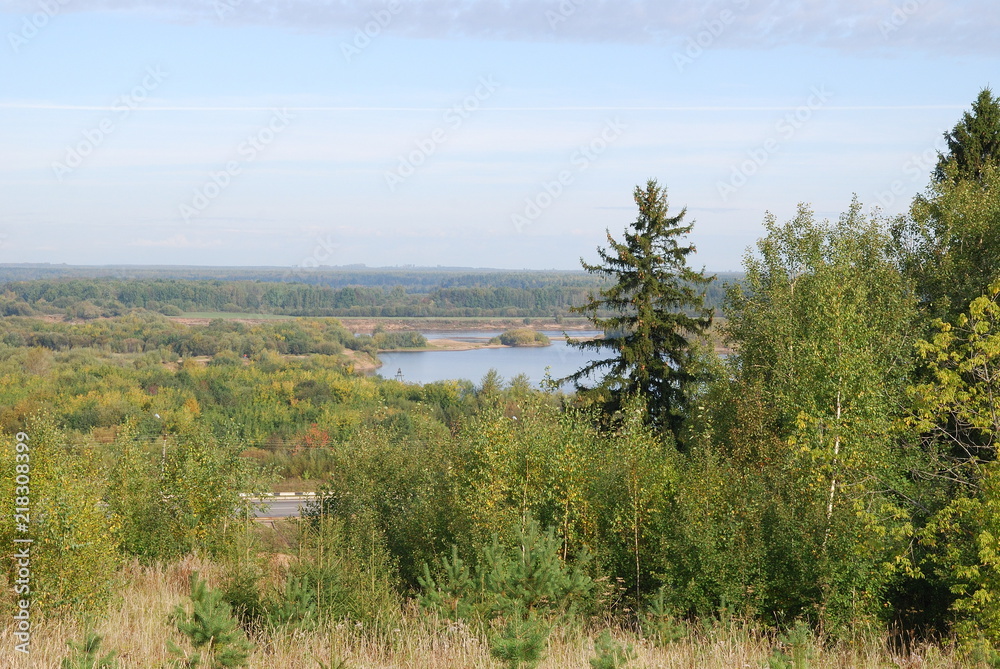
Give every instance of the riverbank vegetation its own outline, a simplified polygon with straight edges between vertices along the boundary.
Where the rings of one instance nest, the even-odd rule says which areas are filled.
[[[1000,257],[1000,151],[956,149],[1000,146],[1000,102],[986,90],[952,134],[955,144],[906,218],[888,220],[852,201],[837,221],[818,220],[805,204],[787,222],[768,216],[741,283],[727,288],[722,331],[733,352],[723,359],[697,336],[710,320],[688,273],[681,218],[667,215],[666,191],[653,181],[635,190],[639,217],[600,257],[614,269],[582,308],[604,328],[612,375],[569,396],[550,378],[534,389],[522,376],[418,385],[357,375],[355,364],[378,344],[325,319],[184,326],[149,311],[70,323],[10,316],[0,321],[1,518],[31,508],[28,527],[0,524],[0,544],[31,536],[30,597],[33,655],[14,666],[93,666],[98,657],[120,666],[511,667],[994,667],[1000,665],[1000,472],[995,445],[1000,429],[1000,268],[980,258]],[[291,484],[317,492],[299,520],[254,522],[253,494]],[[6,562],[0,609],[14,611],[19,566]],[[8,617],[1,641],[13,648],[15,625]],[[30,492],[19,492],[16,476],[30,469]]]
[[[543,333],[527,328],[516,328],[504,332],[490,340],[489,344],[497,344],[505,346],[519,347],[534,346],[548,346],[550,342],[549,338]]]

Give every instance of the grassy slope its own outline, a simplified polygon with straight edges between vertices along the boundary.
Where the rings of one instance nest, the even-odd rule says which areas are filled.
[[[255,649],[247,666],[256,669],[300,669],[319,666],[317,659],[336,667],[336,660],[346,660],[346,667],[373,669],[406,667],[436,669],[459,667],[493,668],[501,666],[492,660],[483,641],[462,624],[442,624],[413,609],[379,634],[345,622],[311,632],[270,634],[255,640]],[[119,598],[94,619],[94,630],[104,637],[102,652],[116,651],[121,669],[145,669],[166,665],[170,658],[166,649],[166,639],[181,640],[167,619],[172,609],[186,600],[189,573],[196,570],[217,586],[219,567],[192,557],[165,567],[141,567],[133,564],[123,571]],[[618,631],[615,636],[635,646],[638,656],[628,667],[727,669],[734,667],[766,667],[775,645],[774,639],[733,623],[726,630],[720,627],[695,629],[687,638],[660,649],[629,633]],[[872,642],[855,647],[813,648],[809,669],[911,667],[926,669],[955,669],[964,666],[953,653],[925,647],[913,655],[901,656],[887,651],[882,643]],[[7,615],[0,628],[0,666],[14,668],[58,667],[67,652],[66,640],[82,640],[84,629],[81,623],[72,621],[35,621],[29,658],[13,652],[12,620]],[[593,653],[594,630],[589,633],[569,630],[552,634],[541,669],[586,668]],[[281,561],[273,561],[275,574],[280,578]]]

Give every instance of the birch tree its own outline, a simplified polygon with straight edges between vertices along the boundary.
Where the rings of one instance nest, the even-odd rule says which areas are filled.
[[[801,204],[795,218],[781,226],[770,214],[765,221],[767,236],[758,243],[758,253],[746,255],[746,283],[731,289],[727,298],[728,334],[738,351],[732,362],[736,382],[754,390],[745,396],[765,398],[763,409],[784,450],[769,450],[764,461],[751,464],[772,480],[774,493],[765,531],[774,570],[769,579],[772,607],[812,610],[820,621],[839,624],[858,615],[858,608],[871,610],[886,584],[884,577],[907,514],[902,505],[907,482],[895,466],[894,427],[901,412],[910,343],[908,332],[912,311],[901,276],[887,255],[888,239],[877,221],[864,217],[856,200],[837,223],[818,222],[809,208]]]

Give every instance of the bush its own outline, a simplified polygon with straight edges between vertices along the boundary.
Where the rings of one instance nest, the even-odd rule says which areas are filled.
[[[372,340],[377,348],[381,350],[389,349],[412,348],[422,348],[427,346],[427,339],[419,332],[408,331],[406,332],[378,332],[374,334]]]
[[[212,366],[233,367],[242,365],[242,360],[238,354],[232,351],[221,351],[214,355],[212,359],[208,364]]]
[[[23,520],[27,529],[19,529],[11,522],[0,528],[0,540],[6,546],[15,546],[12,539],[30,537],[33,541],[30,548],[31,570],[30,598],[32,610],[55,615],[66,612],[82,613],[99,610],[111,595],[120,558],[109,515],[102,502],[104,483],[99,471],[99,461],[93,449],[70,443],[67,435],[53,425],[50,419],[43,417],[30,420],[26,430],[28,451],[20,450],[16,455],[30,458],[15,461],[15,445],[9,439],[0,449],[0,457],[5,462],[30,466],[21,475],[30,477],[30,485],[16,484],[12,465],[0,481],[0,511],[3,517],[20,523],[22,519],[15,517],[15,501],[26,496],[25,489],[30,487],[30,504]],[[12,576],[17,567],[16,560],[7,560],[4,568]]]
[[[542,333],[526,328],[518,328],[509,330],[490,340],[490,344],[500,344],[506,346],[518,347],[541,346],[547,346],[551,343],[548,337]]]

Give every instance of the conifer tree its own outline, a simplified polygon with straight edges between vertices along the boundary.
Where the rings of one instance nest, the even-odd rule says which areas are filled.
[[[956,181],[965,180],[980,181],[984,166],[989,165],[1000,166],[1000,98],[993,96],[991,89],[987,87],[982,90],[973,104],[971,112],[966,112],[952,130],[944,134],[948,147],[948,153],[940,154],[935,173],[935,180],[939,182],[949,179]],[[954,164],[954,170],[948,171],[949,164]]]
[[[682,223],[686,209],[673,216],[668,215],[667,189],[650,179],[645,188],[637,187],[633,195],[639,210],[637,220],[625,231],[623,241],[617,241],[608,233],[608,248],[597,248],[602,263],[591,264],[581,260],[584,270],[612,279],[612,285],[591,295],[587,303],[571,310],[587,315],[596,327],[604,331],[605,338],[586,341],[569,341],[571,345],[586,350],[612,352],[610,357],[594,361],[561,381],[573,381],[577,389],[591,396],[610,413],[620,410],[627,396],[638,395],[647,401],[651,421],[655,426],[677,433],[681,422],[684,387],[695,378],[691,371],[692,339],[706,332],[712,321],[712,312],[704,306],[703,288],[715,278],[689,268],[687,262],[696,247],[679,243],[694,227]],[[603,371],[604,375],[594,388],[585,386],[586,380]]]
[[[179,668],[205,667],[209,669],[226,669],[245,666],[250,647],[221,592],[208,589],[206,583],[194,572],[190,578],[192,610],[190,614],[180,605],[174,610],[173,617],[175,626],[190,642],[194,652],[188,653],[172,642],[168,642],[169,651],[178,658],[173,665]]]
[[[87,631],[83,641],[79,643],[68,641],[67,643],[73,653],[61,661],[60,669],[116,669],[118,665],[115,659],[115,652],[110,652],[104,655],[99,654],[102,640],[101,636],[92,631]]]

